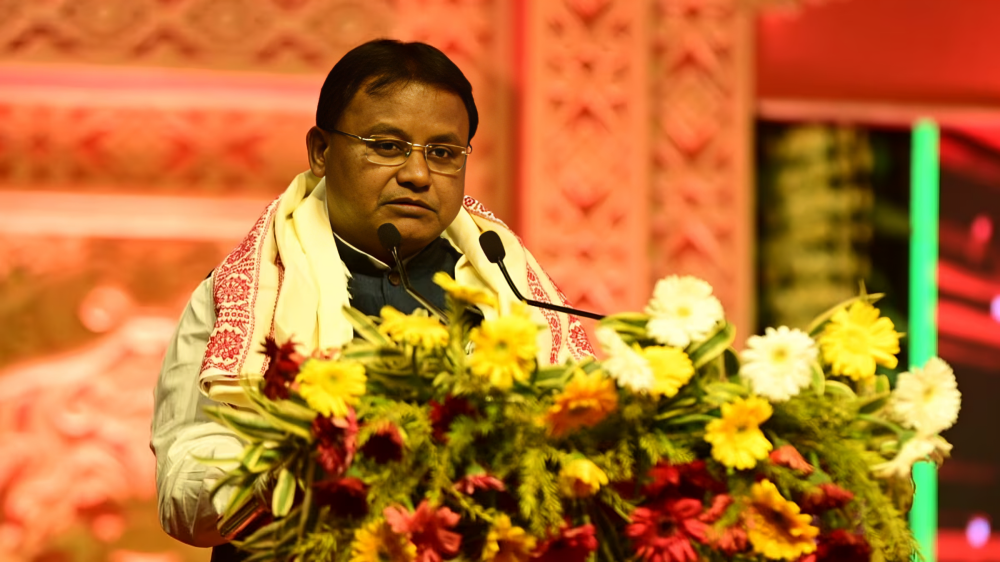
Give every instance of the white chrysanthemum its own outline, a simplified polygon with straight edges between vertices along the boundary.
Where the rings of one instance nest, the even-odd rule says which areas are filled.
[[[755,393],[774,402],[784,401],[796,395],[811,383],[812,374],[811,365],[816,360],[818,352],[815,342],[805,333],[800,330],[782,326],[777,329],[767,328],[764,336],[751,336],[747,341],[747,349],[741,352],[743,363],[740,368],[740,377],[747,382]]]
[[[882,478],[897,477],[906,479],[910,478],[913,464],[924,459],[936,451],[946,455],[951,451],[952,445],[938,436],[917,436],[908,440],[902,447],[896,457],[891,460],[873,466],[872,471],[878,477]]]
[[[952,369],[945,361],[937,357],[929,359],[923,369],[915,368],[898,376],[896,387],[892,394],[891,409],[895,417],[906,427],[911,428],[924,435],[934,435],[949,428],[956,422],[961,404],[961,394],[958,390],[955,376]]]
[[[612,328],[602,326],[595,330],[596,339],[608,357],[603,362],[604,370],[617,382],[620,387],[627,388],[635,392],[647,393],[654,387],[655,379],[652,368],[647,360],[639,353],[625,342],[621,338]]]
[[[659,343],[676,347],[684,348],[692,342],[706,338],[719,321],[723,320],[723,309],[719,300],[712,295],[712,287],[706,282],[691,276],[680,277],[675,275],[659,280],[655,287],[653,297],[646,307],[645,312],[651,316],[647,326],[648,334]]]

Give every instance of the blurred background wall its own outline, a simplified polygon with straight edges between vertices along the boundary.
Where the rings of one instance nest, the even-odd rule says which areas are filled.
[[[265,205],[307,166],[304,143],[325,73],[349,49],[376,36],[430,42],[451,56],[472,81],[482,120],[468,169],[467,191],[515,228],[577,307],[603,311],[642,308],[655,279],[670,273],[696,274],[712,283],[743,337],[765,324],[796,323],[865,283],[890,293],[889,312],[905,327],[908,130],[916,117],[934,117],[947,129],[943,146],[941,354],[956,366],[965,396],[952,473],[942,473],[942,560],[1000,560],[988,535],[978,549],[962,533],[970,520],[997,518],[995,447],[982,446],[982,435],[1000,422],[988,399],[997,391],[1000,330],[989,309],[1000,315],[994,222],[1000,218],[1000,78],[993,53],[1000,52],[1000,4],[988,0],[263,0],[0,0],[0,561],[207,561],[207,551],[186,548],[164,535],[156,522],[152,457],[147,444],[152,392],[164,346],[192,289],[244,235]]]

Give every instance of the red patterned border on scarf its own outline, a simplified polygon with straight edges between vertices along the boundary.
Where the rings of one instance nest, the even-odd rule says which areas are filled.
[[[264,240],[278,205],[276,198],[265,210],[245,238],[213,273],[213,295],[215,303],[216,322],[208,343],[201,370],[203,372],[210,368],[218,369],[237,377],[250,350],[255,318],[254,314],[259,282],[259,272]]]
[[[562,335],[561,324],[557,314],[553,311],[545,309],[539,309],[548,322],[552,339],[552,343],[550,357],[550,363],[555,365],[558,361],[559,355],[562,343]],[[551,304],[551,301],[541,285],[538,277],[531,266],[527,264],[527,277],[528,285],[534,300]]]
[[[499,224],[510,230],[505,223],[494,215],[491,211],[487,210],[483,204],[471,196],[465,195],[463,201],[463,205],[467,211],[480,217]]]

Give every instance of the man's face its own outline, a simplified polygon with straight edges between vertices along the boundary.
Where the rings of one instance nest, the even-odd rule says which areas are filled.
[[[327,144],[323,152],[330,218],[333,230],[350,244],[387,262],[392,262],[378,241],[377,228],[387,222],[394,224],[402,235],[401,257],[412,255],[440,236],[458,214],[464,195],[465,168],[452,176],[429,171],[423,150],[415,147],[406,162],[397,166],[378,165],[367,160],[365,142],[329,131],[325,136]],[[340,118],[337,127],[340,131],[363,137],[391,137],[419,144],[438,143],[467,146],[469,125],[467,110],[460,97],[450,92],[420,83],[411,83],[375,96],[370,95],[361,87]]]

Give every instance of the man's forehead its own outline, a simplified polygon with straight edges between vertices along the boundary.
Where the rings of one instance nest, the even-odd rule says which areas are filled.
[[[468,112],[460,96],[449,90],[433,85],[420,82],[401,82],[386,88],[381,88],[370,94],[365,86],[359,90],[343,113],[343,121],[366,129],[356,133],[369,135],[378,134],[406,137],[419,132],[426,135],[429,128],[431,136],[423,140],[459,144],[463,143],[469,128]]]

